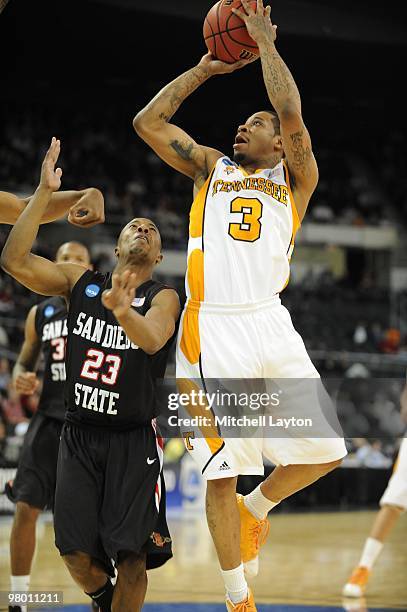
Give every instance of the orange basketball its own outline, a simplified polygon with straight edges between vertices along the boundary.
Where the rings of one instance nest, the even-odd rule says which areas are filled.
[[[219,0],[210,10],[205,19],[203,29],[204,39],[209,51],[218,59],[227,63],[232,63],[244,59],[250,60],[259,55],[259,51],[256,43],[248,34],[245,23],[236,15],[232,11],[232,7],[245,12],[240,0]],[[255,10],[256,8],[256,0],[252,0],[250,3]]]

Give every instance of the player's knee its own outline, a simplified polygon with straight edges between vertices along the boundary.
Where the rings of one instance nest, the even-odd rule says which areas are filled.
[[[407,509],[405,507],[395,504],[385,503],[380,507],[385,508],[395,514],[400,515],[404,513]]]
[[[77,551],[62,556],[64,561],[70,573],[82,578],[87,577],[91,574],[92,563],[92,559],[88,554]]]
[[[147,579],[146,568],[146,554],[140,554],[128,551],[120,551],[118,558],[118,571],[121,581],[125,581],[130,584],[136,584],[142,579]]]
[[[231,495],[235,495],[236,491],[237,478],[233,477],[234,478],[226,478],[211,480],[208,481],[207,485],[207,489],[208,495],[215,495],[221,497],[226,497]]]
[[[26,524],[30,522],[35,523],[41,511],[38,509],[31,506],[25,502],[17,502],[16,506],[15,519],[16,523],[20,521]]]

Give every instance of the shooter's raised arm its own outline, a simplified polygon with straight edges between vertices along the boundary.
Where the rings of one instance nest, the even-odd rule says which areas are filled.
[[[213,75],[230,73],[250,62],[240,61],[233,64],[228,64],[214,59],[211,54],[206,54],[198,64],[174,80],[161,90],[146,107],[137,114],[133,121],[134,128],[137,133],[164,161],[177,170],[193,179],[196,186],[200,188],[208,176],[213,165],[222,154],[217,150],[197,144],[189,135],[170,121],[183,102],[200,86]]]
[[[53,193],[58,191],[61,183],[62,170],[59,168],[55,169],[60,150],[60,141],[53,138],[45,157],[42,166],[40,183],[34,195],[12,229],[1,254],[1,267],[22,284],[33,291],[45,295],[59,295],[68,297],[70,290],[77,280],[84,272],[84,268],[73,264],[62,264],[58,265],[44,258],[31,253],[32,246],[36,238],[41,220],[50,202]]]
[[[255,11],[247,0],[242,0],[243,10],[233,9],[233,12],[243,20],[251,37],[255,40],[259,48],[264,80],[269,98],[280,120],[284,151],[291,175],[294,179],[293,189],[295,193],[298,212],[302,219],[304,215],[310,198],[318,182],[318,168],[312,150],[311,139],[302,117],[300,95],[292,74],[279,54],[275,45],[277,27],[272,24],[270,16],[271,6],[264,7],[262,0],[258,0]]]

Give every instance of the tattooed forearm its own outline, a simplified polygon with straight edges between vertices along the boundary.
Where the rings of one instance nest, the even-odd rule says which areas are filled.
[[[263,73],[266,88],[271,102],[277,113],[281,109],[288,103],[295,104],[301,113],[301,101],[299,92],[297,86],[291,73],[272,43],[269,43],[260,47]]]
[[[306,177],[310,175],[311,168],[310,161],[312,157],[312,153],[310,145],[304,146],[304,142],[306,142],[304,131],[304,129],[295,133],[290,134],[290,138],[292,146],[294,171]]]
[[[204,82],[210,77],[209,73],[202,66],[197,66],[184,73],[161,90],[145,108],[142,112],[144,120],[153,122],[159,120],[168,122],[176,112],[187,97],[191,94]]]

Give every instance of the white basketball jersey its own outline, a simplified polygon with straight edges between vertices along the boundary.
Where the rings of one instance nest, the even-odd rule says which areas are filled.
[[[288,170],[283,160],[272,169],[262,169],[249,176],[242,167],[226,157],[220,157],[211,174],[195,198],[190,213],[190,225],[188,251],[188,266],[186,280],[186,292],[190,302],[224,304],[249,304],[265,300],[279,293],[288,284],[290,259],[293,249],[295,235],[300,225],[289,183]]]

